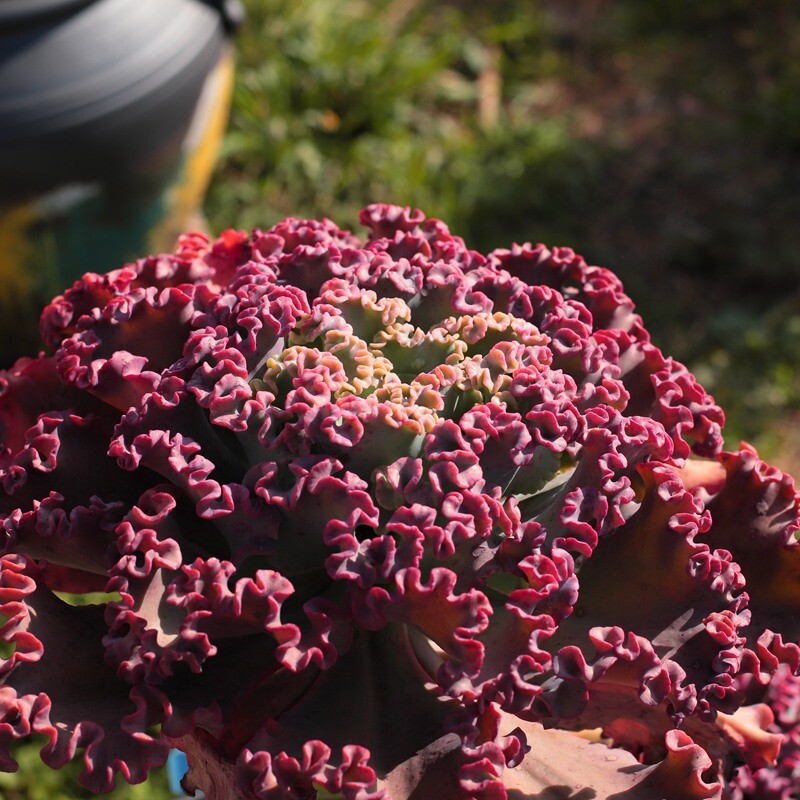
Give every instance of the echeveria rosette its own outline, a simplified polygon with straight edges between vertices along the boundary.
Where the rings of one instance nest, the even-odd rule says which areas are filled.
[[[787,684],[800,669],[798,495],[790,479],[759,461],[751,450],[722,454],[722,413],[685,367],[660,354],[615,276],[563,248],[525,245],[481,255],[418,211],[376,204],[361,214],[370,234],[364,243],[328,221],[286,220],[268,231],[226,232],[214,242],[195,234],[182,238],[175,253],[142,260],[106,275],[88,274],[44,311],[41,330],[54,355],[22,360],[0,377],[3,550],[1,569],[0,765],[13,770],[12,744],[34,732],[48,736],[42,759],[56,768],[84,748],[84,783],[96,792],[110,789],[117,773],[136,782],[176,744],[189,753],[190,776],[211,800],[341,797],[351,800],[550,797],[591,791],[593,797],[644,800],[735,797],[771,798],[793,764],[791,744],[774,767],[782,732],[793,740],[790,702],[770,695],[774,674]],[[103,605],[73,606],[65,593],[109,592]]]

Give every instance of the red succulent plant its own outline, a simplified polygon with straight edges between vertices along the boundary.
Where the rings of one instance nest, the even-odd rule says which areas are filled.
[[[88,274],[44,310],[41,331],[52,354],[22,360],[0,376],[0,553],[0,767],[14,770],[13,744],[35,732],[47,736],[41,759],[57,769],[83,750],[85,787],[107,792],[118,774],[137,783],[177,745],[189,755],[188,788],[200,787],[208,799],[299,800],[336,796],[351,800],[481,799],[670,800],[797,797],[800,642],[800,556],[797,491],[791,479],[760,461],[751,449],[722,453],[723,414],[687,369],[655,348],[616,276],[563,248],[523,245],[481,256],[440,223],[408,209],[375,204],[361,214],[370,234],[364,243],[327,221],[287,220],[266,231],[183,236],[174,254],[147,258],[104,275]],[[73,596],[100,591],[105,602],[79,605]]]

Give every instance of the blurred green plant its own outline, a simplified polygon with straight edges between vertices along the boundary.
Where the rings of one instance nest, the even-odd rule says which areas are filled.
[[[263,226],[289,215],[331,215],[355,225],[358,210],[370,201],[383,200],[418,206],[459,223],[470,215],[465,193],[475,195],[486,183],[485,158],[501,158],[501,148],[511,164],[503,170],[523,172],[521,156],[533,154],[541,162],[553,148],[563,149],[568,138],[564,125],[540,127],[528,111],[527,86],[521,85],[524,77],[555,72],[554,50],[542,46],[547,32],[535,4],[500,3],[491,13],[473,14],[478,5],[397,0],[331,2],[327,0],[300,0],[290,6],[271,0],[250,3],[247,25],[241,37],[235,107],[218,177],[209,196],[208,211],[212,227],[231,224]],[[509,120],[514,143],[497,136],[509,128]],[[492,78],[503,96],[493,100]],[[518,142],[525,141],[525,153],[517,151]],[[511,95],[505,92],[511,76]]]
[[[761,318],[756,319],[736,309],[714,316],[697,377],[706,386],[712,389],[721,405],[726,409],[729,427],[742,438],[755,443],[764,451],[783,452],[795,468],[800,467],[800,375],[797,356],[800,352],[800,297],[796,294]]]

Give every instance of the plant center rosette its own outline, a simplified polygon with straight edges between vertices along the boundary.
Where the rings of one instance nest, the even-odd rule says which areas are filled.
[[[615,276],[566,250],[525,245],[481,255],[417,211],[375,204],[361,214],[370,235],[364,243],[329,222],[286,220],[268,231],[182,237],[174,254],[147,258],[105,275],[87,274],[43,312],[42,332],[53,354],[22,360],[0,377],[2,555],[0,579],[0,767],[12,770],[17,740],[43,734],[42,760],[57,769],[82,750],[86,787],[107,792],[118,775],[137,783],[177,745],[190,756],[186,788],[200,787],[208,798],[394,800],[588,797],[637,800],[795,797],[796,745],[779,758],[781,739],[791,740],[800,658],[800,571],[797,492],[791,479],[760,461],[750,448],[722,454],[722,413],[687,369],[656,349]]]

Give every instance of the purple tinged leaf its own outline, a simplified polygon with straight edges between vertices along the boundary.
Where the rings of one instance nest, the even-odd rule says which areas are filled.
[[[328,221],[287,219],[269,230],[183,236],[174,254],[141,259],[106,275],[86,274],[44,311],[41,330],[56,356],[22,360],[0,376],[0,456],[2,547],[0,582],[0,767],[14,769],[11,747],[33,732],[48,735],[42,758],[56,768],[84,749],[83,784],[95,792],[108,789],[117,774],[137,782],[176,744],[190,754],[190,783],[212,800],[306,800],[323,793],[353,800],[393,800],[583,796],[637,800],[789,800],[797,761],[796,675],[800,673],[797,577],[798,494],[792,481],[748,450],[721,455],[723,413],[687,370],[655,348],[617,277],[565,248],[519,245],[482,256],[437,221],[413,209],[377,204],[363,210],[366,243]],[[53,593],[106,591],[100,605],[71,606]]]

